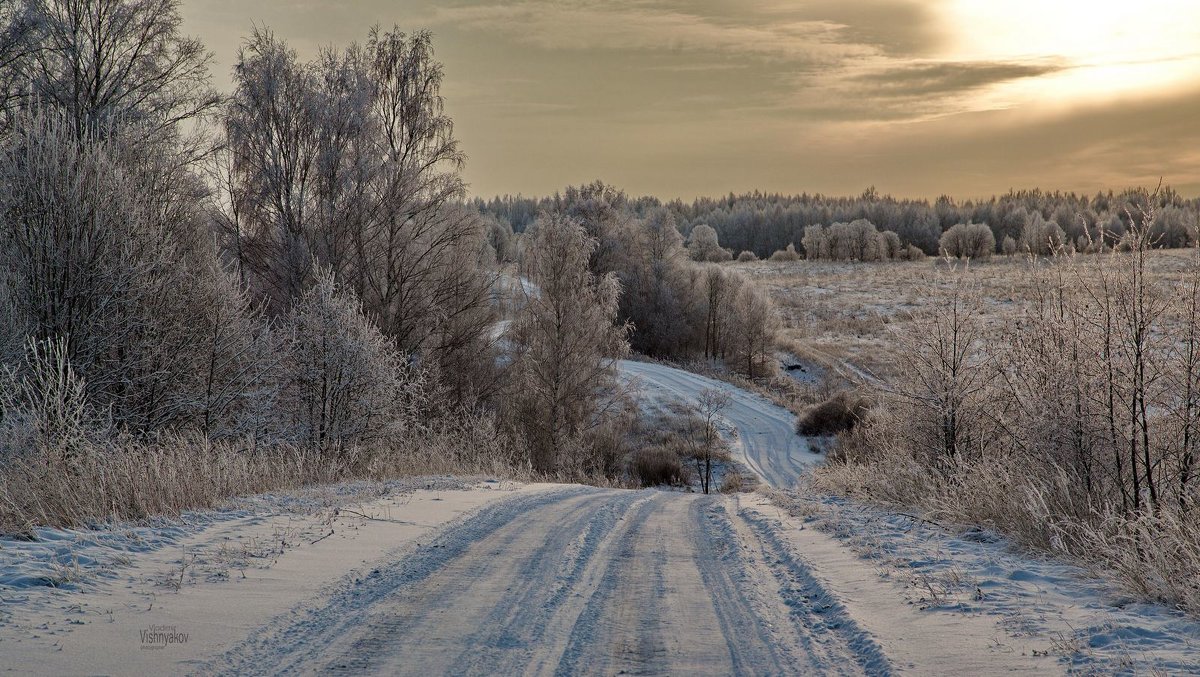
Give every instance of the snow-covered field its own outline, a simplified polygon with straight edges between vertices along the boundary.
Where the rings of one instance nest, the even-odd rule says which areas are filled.
[[[38,541],[0,541],[0,671],[24,674],[286,674],[299,673],[442,674],[617,674],[936,674],[1200,672],[1200,623],[1158,606],[1135,603],[1072,566],[1023,556],[987,532],[956,533],[908,517],[850,503],[783,492],[704,496],[676,491],[635,491],[440,478],[375,485],[348,485],[240,500],[226,509],[136,526],[116,525],[93,531],[40,531]],[[660,366],[629,362],[620,366],[650,400],[692,397],[709,386],[734,392],[725,422],[738,433],[742,459],[772,486],[787,487],[818,458],[791,431],[791,415],[760,398],[725,384]]]

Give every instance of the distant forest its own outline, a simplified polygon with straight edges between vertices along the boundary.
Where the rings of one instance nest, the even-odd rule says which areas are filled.
[[[1150,195],[1143,189],[1098,193],[1091,197],[1068,193],[1033,190],[1016,191],[984,200],[959,202],[945,195],[934,201],[893,198],[870,188],[857,197],[834,197],[817,194],[789,195],[758,193],[698,199],[689,204],[677,199],[666,203],[650,196],[629,200],[639,216],[661,206],[671,210],[685,238],[697,225],[708,225],[716,231],[720,244],[734,255],[747,250],[762,258],[791,245],[802,254],[805,228],[814,225],[828,226],[865,219],[881,231],[893,231],[904,245],[913,245],[930,255],[939,253],[939,241],[943,233],[960,223],[984,223],[992,230],[998,254],[1007,238],[1018,241],[1030,223],[1052,222],[1063,230],[1064,240],[1082,249],[1085,242],[1117,244],[1127,231],[1132,220],[1139,219]],[[1187,199],[1168,186],[1153,195],[1159,209],[1151,234],[1156,247],[1176,249],[1196,244],[1200,199]],[[505,196],[487,200],[475,198],[475,207],[517,232],[522,232],[542,209],[552,209],[561,197],[534,198]]]

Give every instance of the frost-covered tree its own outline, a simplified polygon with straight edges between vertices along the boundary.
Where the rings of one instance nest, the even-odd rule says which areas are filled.
[[[893,260],[903,258],[904,248],[898,235],[890,230],[878,233],[876,242],[877,254],[877,259],[883,261]]]
[[[776,337],[779,326],[778,315],[767,294],[752,283],[747,282],[739,285],[732,304],[725,306],[730,316],[727,323],[728,362],[751,378],[767,375],[773,358]]]
[[[575,219],[561,214],[547,214],[535,224],[520,270],[530,282],[511,332],[517,347],[515,360],[519,381],[512,398],[530,450],[532,466],[539,472],[573,471],[571,455],[585,432],[599,424],[606,394],[611,394],[615,376],[615,362],[628,352],[627,327],[616,323],[620,286],[615,275],[596,276],[589,268],[589,260],[598,245]]]
[[[716,266],[708,266],[699,277],[699,286],[704,314],[704,356],[708,359],[724,359],[728,353],[730,329],[728,325],[733,313],[728,309],[734,302],[743,280],[742,276],[734,275]]]
[[[366,311],[402,352],[430,354],[447,378],[467,379],[491,369],[490,327],[495,320],[490,302],[495,256],[487,251],[493,227],[474,210],[457,207],[465,187],[459,173],[464,160],[441,98],[442,66],[434,58],[430,34],[373,30],[366,43],[340,51],[326,50],[312,63],[302,64],[291,49],[267,30],[256,30],[241,51],[236,69],[236,89],[224,116],[232,169],[223,211],[227,250],[237,257],[252,288],[270,300],[271,313],[282,314],[314,281],[314,264],[328,269],[357,296]],[[457,396],[468,400],[477,389],[465,380],[452,387]]]
[[[1010,236],[1006,235],[1002,241],[1001,248],[1004,255],[1010,257],[1014,255],[1018,250],[1017,242]]]
[[[681,259],[683,239],[678,229],[676,220],[672,212],[664,208],[659,208],[650,211],[641,222],[637,230],[641,235],[635,245],[644,251],[646,257],[652,261],[663,261],[676,262]]]
[[[1150,237],[1155,247],[1170,248],[1179,248],[1193,246],[1197,241],[1198,221],[1196,212],[1187,210],[1174,206],[1168,206],[1160,210],[1154,222]]]
[[[805,226],[804,235],[801,243],[804,248],[807,259],[812,260],[828,259],[831,258],[831,252],[829,246],[829,241],[826,235],[825,229],[821,224]]]
[[[988,412],[995,404],[988,399],[988,388],[997,375],[990,363],[993,358],[985,348],[985,330],[978,290],[959,281],[945,309],[916,319],[912,326],[896,337],[907,359],[902,362],[903,377],[896,393],[900,420],[908,422],[900,431],[919,459],[944,472],[949,472],[961,463],[982,458],[985,450],[996,441],[990,430],[992,419]]]
[[[864,219],[859,219],[849,223],[835,223],[827,227],[812,225],[806,227],[802,241],[807,256],[810,260],[823,259],[845,261],[867,261],[886,260],[894,257],[894,252],[899,250],[900,241],[894,232],[880,240],[881,235],[872,223]]]
[[[789,243],[785,249],[773,252],[769,258],[770,261],[781,262],[788,262],[800,260],[800,256],[796,251],[794,243]]]
[[[939,243],[942,255],[958,258],[989,260],[995,251],[995,238],[990,228],[984,224],[969,223],[955,225],[944,233]]]
[[[684,265],[687,258],[682,245],[682,239],[671,211],[664,209],[649,211],[646,217],[631,223],[623,238],[620,277],[623,289],[620,301],[620,316],[632,324],[630,339],[633,348],[646,354],[666,356],[682,356],[692,349],[692,320],[688,311],[692,303]]]
[[[688,240],[688,252],[693,261],[720,261],[724,252],[719,243],[716,231],[708,225],[700,224],[693,228]]]
[[[629,226],[631,218],[629,199],[623,191],[599,181],[584,185],[567,187],[561,196],[556,196],[548,208],[575,219],[596,244],[589,257],[589,268],[595,275],[604,275],[616,271],[620,263],[620,234]]]
[[[11,125],[15,112],[33,106],[57,110],[66,117],[76,138],[92,137],[122,130],[141,141],[176,136],[178,123],[213,113],[220,99],[209,83],[209,54],[198,40],[181,35],[182,20],[178,0],[15,0],[0,13],[0,101]]]
[[[1036,256],[1049,256],[1065,245],[1065,234],[1062,228],[1053,221],[1046,221],[1040,213],[1035,213],[1030,216],[1021,232],[1019,241],[1021,250]]]
[[[717,425],[717,420],[720,414],[732,404],[732,396],[726,391],[706,388],[700,392],[695,408],[695,413],[704,423],[698,443],[698,451],[696,455],[697,473],[700,479],[703,493],[709,494],[711,490],[712,472],[712,461],[721,439],[721,433]]]
[[[284,362],[280,405],[287,419],[286,436],[333,457],[345,457],[354,447],[398,439],[418,426],[425,403],[424,376],[363,313],[352,292],[339,286],[330,273],[322,273],[293,307],[286,321],[290,334]]]
[[[275,313],[284,312],[291,300],[299,297],[311,280],[315,243],[321,233],[314,233],[314,197],[316,179],[317,131],[314,119],[317,104],[312,76],[298,61],[295,53],[268,31],[256,29],[240,50],[235,71],[235,91],[227,106],[224,123],[232,170],[229,208],[238,210],[238,216],[228,220],[239,227],[228,235],[239,265],[258,292],[268,298]],[[340,262],[321,261],[340,273]]]
[[[878,259],[877,238],[877,229],[871,222],[865,219],[859,219],[847,224],[834,224],[829,233],[836,243],[833,247],[835,252],[835,257],[841,260],[872,261]]]
[[[196,339],[196,349],[192,358],[197,381],[191,401],[188,422],[210,438],[246,436],[258,439],[266,436],[262,407],[272,407],[278,390],[276,379],[281,360],[278,336],[235,275],[213,260],[207,269],[195,278],[195,310],[189,326]]]
[[[484,219],[487,230],[487,241],[493,252],[497,263],[515,262],[517,256],[515,235],[510,224],[506,221],[491,215],[484,215]]]
[[[139,431],[190,420],[195,411],[198,383],[195,366],[204,341],[194,329],[194,319],[208,311],[206,295],[216,263],[213,249],[205,246],[203,213],[196,198],[195,179],[171,156],[137,157],[138,144],[122,136],[78,138],[74,121],[57,110],[23,116],[0,148],[0,181],[7,189],[0,193],[0,249],[7,306],[19,329],[38,341],[64,340],[67,358],[87,385],[89,398],[97,407],[110,408],[118,423]]]

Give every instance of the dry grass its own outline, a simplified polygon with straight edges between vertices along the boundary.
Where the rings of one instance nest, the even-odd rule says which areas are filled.
[[[919,508],[926,518],[949,524],[981,525],[1012,538],[1019,545],[1035,550],[1066,556],[1092,569],[1098,575],[1109,577],[1134,594],[1200,616],[1200,527],[1194,518],[1168,510],[1131,519],[1089,511],[1068,475],[1051,470],[1031,477],[1028,466],[1015,459],[997,459],[964,467],[959,471],[942,476],[902,455],[876,457],[866,462],[850,461],[823,466],[811,479],[811,488],[817,492],[850,496],[878,504]]]
[[[938,467],[905,443],[921,433],[909,429],[911,421],[888,405],[867,414],[865,423],[839,435],[829,462],[812,477],[813,489],[885,504],[916,507],[928,518],[949,523],[987,526],[1032,549],[1065,555],[1113,578],[1139,596],[1200,614],[1200,531],[1194,515],[1169,506],[1160,511],[1119,516],[1111,504],[1089,496],[1077,471],[1069,471],[1056,459],[1016,445],[1004,446],[1005,451]],[[983,336],[998,335],[1001,328],[1019,326],[1049,272],[1064,262],[997,257],[991,261],[953,269],[940,260],[910,263],[868,264],[813,262],[744,264],[740,270],[767,286],[785,316],[785,348],[794,354],[829,365],[868,369],[870,378],[856,380],[877,386],[885,403],[894,392],[889,383],[901,384],[906,356],[898,337],[916,332],[946,307],[965,277],[981,295]],[[1169,290],[1196,261],[1197,252],[1189,250],[1151,251],[1148,281]],[[1075,286],[1088,286],[1096,266],[1073,265],[1069,278]],[[1094,260],[1085,254],[1076,261],[1086,265]]]
[[[824,401],[809,406],[797,417],[796,430],[798,434],[806,436],[829,436],[851,431],[865,415],[870,406],[869,400],[855,393],[846,391],[838,393]]]
[[[673,450],[659,446],[638,449],[633,455],[630,463],[632,475],[642,487],[647,487],[663,485],[675,486],[683,483],[685,479],[685,474],[680,455]]]
[[[230,441],[213,442],[198,434],[170,434],[146,441],[123,438],[88,445],[68,465],[33,456],[6,459],[0,466],[0,534],[28,536],[35,526],[84,527],[110,521],[133,520],[219,506],[233,497],[355,479],[387,480],[400,477],[436,474],[488,475],[517,479],[529,478],[531,473],[522,470],[485,420],[416,432],[404,447],[353,448],[333,455],[287,445],[251,446]]]
[[[958,273],[969,275],[982,288],[984,302],[995,321],[1002,322],[1017,316],[1021,301],[1030,297],[1036,280],[1030,273],[1032,264],[1027,258],[997,256],[988,262],[956,263],[953,269],[944,259],[934,258],[912,262],[860,263],[820,261],[773,262],[765,261],[737,264],[737,270],[766,288],[783,317],[782,342],[800,356],[834,364],[843,359],[884,379],[895,374],[896,355],[890,336],[892,329],[910,323],[914,314],[936,312],[953,293]],[[1177,279],[1187,264],[1195,261],[1197,253],[1191,250],[1163,250],[1152,253],[1152,275],[1164,281]]]

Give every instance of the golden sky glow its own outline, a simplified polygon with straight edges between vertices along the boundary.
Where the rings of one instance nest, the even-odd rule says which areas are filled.
[[[344,0],[337,2],[274,0],[183,0],[186,31],[204,39],[216,55],[218,81],[225,81],[239,42],[253,23],[269,25],[305,56],[321,45],[361,40],[372,23],[431,29],[447,74],[444,94],[469,160],[466,176],[476,194],[552,192],[568,184],[600,178],[639,194],[681,198],[755,189],[791,192],[857,193],[869,185],[896,195],[973,197],[1028,187],[1088,191],[1155,183],[1159,177],[1188,194],[1200,194],[1200,3],[1178,0],[1103,2],[1039,0],[528,0]]]
[[[1141,0],[1137,2],[1108,2],[1024,0],[956,0],[945,5],[945,18],[955,37],[947,51],[948,58],[966,60],[1047,61],[1061,65],[1062,70],[1038,78],[1002,83],[991,98],[1002,102],[1006,96],[1016,104],[1031,102],[1069,104],[1117,98],[1126,94],[1152,93],[1193,83],[1200,74],[1200,4],[1167,0]],[[990,26],[989,30],[971,30],[973,26]]]

